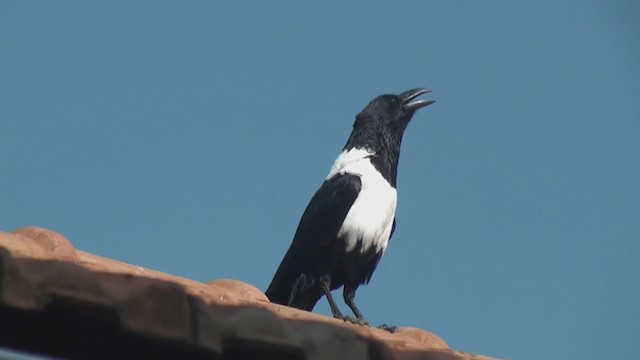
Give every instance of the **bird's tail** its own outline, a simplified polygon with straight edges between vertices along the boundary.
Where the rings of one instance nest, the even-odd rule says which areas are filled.
[[[291,288],[284,286],[281,284],[276,283],[274,279],[266,291],[265,294],[269,299],[272,303],[276,303],[284,305],[288,305],[291,291]]]
[[[322,292],[317,283],[305,281],[303,276],[295,279],[286,279],[276,276],[265,293],[271,302],[293,307],[308,311],[312,311],[316,303],[322,296]]]
[[[313,288],[297,293],[292,302],[290,306],[308,311],[312,311],[316,304],[323,295],[321,290],[317,287],[313,287]]]

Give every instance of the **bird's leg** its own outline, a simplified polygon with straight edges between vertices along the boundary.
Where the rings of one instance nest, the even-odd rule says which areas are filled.
[[[349,286],[345,285],[343,290],[343,294],[345,303],[349,306],[357,318],[353,319],[347,317],[344,319],[353,323],[365,326],[369,326],[367,321],[362,314],[356,305],[354,301],[356,289]]]
[[[303,274],[302,274],[294,281],[288,301],[287,306],[292,306],[294,300],[296,295],[297,295],[298,287],[303,279],[305,275]]]
[[[390,326],[386,324],[382,324],[377,327],[377,328],[392,333],[396,332],[398,329],[398,327],[396,326]]]
[[[331,279],[329,275],[324,275],[320,277],[320,284],[323,291],[329,303],[334,318],[343,319],[345,318],[340,311],[334,300],[332,296],[330,287]]]

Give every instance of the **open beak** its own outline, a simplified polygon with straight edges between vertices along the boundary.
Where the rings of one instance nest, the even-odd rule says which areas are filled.
[[[417,88],[410,90],[406,91],[399,95],[399,96],[402,101],[405,110],[410,111],[415,111],[423,107],[433,104],[436,100],[429,100],[423,99],[413,100],[423,94],[431,92],[431,90],[426,88]]]

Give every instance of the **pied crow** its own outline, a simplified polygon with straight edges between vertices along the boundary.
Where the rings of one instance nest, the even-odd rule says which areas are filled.
[[[369,324],[354,302],[356,290],[362,284],[368,283],[395,229],[395,215],[397,200],[396,181],[401,142],[406,127],[417,110],[431,104],[435,101],[415,98],[432,90],[417,88],[395,95],[382,95],[375,98],[356,116],[351,135],[320,188],[314,195],[303,214],[291,244],[265,294],[273,302],[311,311],[322,296],[326,296],[334,317],[365,325]],[[330,292],[344,285],[343,294],[344,300],[356,317],[343,316]]]

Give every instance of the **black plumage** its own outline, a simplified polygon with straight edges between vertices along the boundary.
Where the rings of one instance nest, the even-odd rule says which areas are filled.
[[[356,290],[362,284],[368,283],[395,229],[395,212],[397,200],[396,183],[398,162],[403,134],[415,111],[434,102],[430,100],[414,100],[418,96],[431,91],[427,89],[413,89],[398,95],[381,95],[372,100],[356,117],[351,135],[324,182],[311,200],[303,214],[292,242],[273,279],[266,292],[271,301],[310,311],[323,295],[327,297],[334,317],[349,320],[354,320],[342,315],[330,292],[344,285],[343,295],[345,302],[357,317],[356,322],[364,324],[368,323],[354,302]]]

